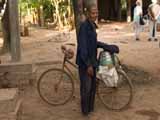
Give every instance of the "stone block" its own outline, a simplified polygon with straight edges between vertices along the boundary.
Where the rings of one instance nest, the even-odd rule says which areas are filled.
[[[0,89],[0,120],[18,120],[19,116],[20,116],[21,106],[22,100],[19,95],[19,91],[18,88],[10,88],[8,89]]]

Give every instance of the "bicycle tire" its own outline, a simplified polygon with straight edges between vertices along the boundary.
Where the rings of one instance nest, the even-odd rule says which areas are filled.
[[[73,97],[74,89],[74,83],[72,77],[65,71],[61,69],[57,68],[52,68],[54,69],[49,69],[42,73],[38,80],[37,85],[38,92],[41,98],[47,103],[54,106],[63,105],[69,101]],[[57,78],[60,77],[62,78]],[[52,76],[49,76],[50,75]]]
[[[103,80],[98,80],[98,84],[97,93],[100,100],[104,105],[107,109],[112,110],[118,111],[123,110],[127,108],[131,102],[133,97],[133,89],[132,84],[129,78],[123,70],[117,70],[118,75],[119,77],[117,85],[117,87],[107,87],[107,86],[104,82]],[[121,92],[125,92],[126,94],[123,96],[120,95]],[[121,79],[120,81],[120,77],[125,79]],[[121,90],[127,90],[125,91],[119,91]],[[123,89],[119,89],[123,87],[124,87]],[[106,92],[108,93],[103,93]],[[119,99],[116,99],[117,98]]]

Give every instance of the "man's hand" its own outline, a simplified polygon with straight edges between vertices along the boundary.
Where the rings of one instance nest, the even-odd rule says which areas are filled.
[[[87,69],[87,73],[89,77],[93,77],[94,73],[93,66],[89,66]]]

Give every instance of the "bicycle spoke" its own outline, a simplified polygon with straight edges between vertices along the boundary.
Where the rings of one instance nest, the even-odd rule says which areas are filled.
[[[43,73],[38,82],[38,87],[39,93],[43,100],[50,104],[55,105],[63,104],[69,100],[73,94],[73,89],[74,89],[73,87],[72,78],[65,72],[59,69],[49,69],[49,70]]]
[[[106,83],[100,80],[101,81],[98,87],[98,95],[103,104],[108,108],[114,110],[120,110],[126,108],[126,107],[130,102],[132,98],[132,88],[130,83],[128,79],[129,78],[125,76],[127,75],[122,71],[118,71],[119,78],[117,82],[118,82],[116,86],[117,87],[110,87],[105,84]]]

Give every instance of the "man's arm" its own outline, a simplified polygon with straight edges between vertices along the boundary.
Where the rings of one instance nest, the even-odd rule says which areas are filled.
[[[153,4],[149,5],[147,12],[148,10],[148,14],[152,21],[154,19],[154,15],[152,10]]]
[[[88,66],[90,65],[90,62],[88,54],[88,50],[87,39],[88,41],[87,34],[87,25],[84,23],[82,23],[80,27],[79,33],[78,36],[78,49],[80,56],[80,57],[87,67]]]
[[[157,11],[158,11],[155,17],[156,20],[158,20],[158,18],[160,15],[160,5],[157,4]]]
[[[93,77],[94,73],[93,71],[93,67],[90,62],[90,59],[88,55],[88,46],[87,39],[88,41],[87,30],[87,25],[82,23],[82,25],[81,25],[78,37],[78,42],[79,48],[78,48],[80,52],[79,53],[82,60],[85,64],[87,67],[87,72],[88,76]]]
[[[105,43],[98,41],[97,42],[97,48],[102,48],[106,51],[110,52],[111,54],[115,53],[119,53],[119,47],[116,45],[109,45]]]

